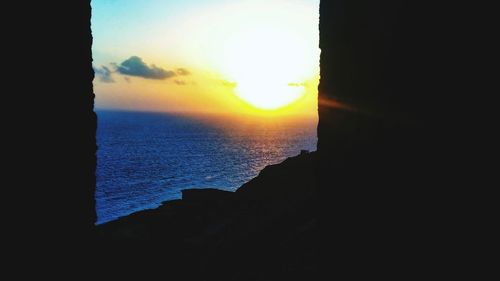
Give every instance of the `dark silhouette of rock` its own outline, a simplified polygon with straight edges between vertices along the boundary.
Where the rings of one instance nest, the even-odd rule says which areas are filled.
[[[157,209],[142,211],[99,226],[97,230],[102,249],[117,247],[125,247],[129,251],[140,249],[145,252],[166,251],[173,260],[168,259],[177,269],[191,266],[190,278],[219,278],[219,280],[258,280],[264,278],[284,278],[291,279],[299,277],[305,278],[310,277],[317,272],[316,254],[317,230],[317,219],[315,211],[316,198],[315,189],[316,181],[315,169],[316,153],[309,153],[286,159],[283,163],[266,167],[258,176],[244,185],[236,192],[228,192],[215,189],[198,189],[184,190],[182,200],[168,201]]]
[[[186,201],[203,202],[212,202],[215,200],[229,200],[233,198],[233,193],[228,191],[221,190],[212,188],[206,188],[202,189],[188,189],[182,190],[182,200]]]

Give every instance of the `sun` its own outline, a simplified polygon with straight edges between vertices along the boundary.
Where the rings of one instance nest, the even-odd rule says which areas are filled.
[[[228,78],[236,83],[235,94],[244,101],[259,109],[271,110],[281,108],[298,100],[305,92],[303,87],[299,86],[312,72],[308,61],[308,57],[304,56],[306,48],[299,38],[292,33],[268,26],[255,25],[244,29],[241,35],[229,37],[224,46],[224,58],[220,62],[220,67]]]
[[[303,87],[293,87],[286,84],[279,84],[272,81],[263,82],[261,81],[257,83],[248,82],[250,83],[238,83],[235,90],[236,95],[242,100],[256,108],[264,110],[273,110],[281,108],[299,100],[304,93]]]
[[[252,9],[252,5],[243,6],[234,4],[234,8],[230,8],[223,14],[232,16],[225,17],[223,22],[219,22],[220,17],[211,19],[211,28],[218,31],[217,36],[212,36],[206,41],[214,43],[204,45],[204,52],[210,57],[212,66],[227,80],[236,85],[233,94],[238,98],[255,108],[262,110],[276,110],[287,106],[301,99],[307,92],[303,84],[318,74],[319,54],[317,31],[317,26],[313,26],[316,20],[303,17],[304,12],[300,6],[289,6],[284,13],[277,13],[280,9],[268,5],[270,9]]]

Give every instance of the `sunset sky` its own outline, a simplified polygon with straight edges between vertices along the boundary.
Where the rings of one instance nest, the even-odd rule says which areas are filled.
[[[143,1],[131,0],[92,0],[93,64],[95,71],[94,89],[97,109],[118,109],[148,111],[199,113],[256,114],[264,115],[284,114],[317,116],[317,88],[319,77],[319,51],[318,42],[319,0],[180,0],[176,1],[154,0]]]

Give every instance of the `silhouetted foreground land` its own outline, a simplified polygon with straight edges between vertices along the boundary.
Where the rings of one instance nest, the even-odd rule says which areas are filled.
[[[155,263],[148,258],[150,253],[165,253],[158,262],[171,268],[176,268],[187,278],[217,278],[233,280],[260,280],[265,277],[274,280],[284,280],[294,278],[306,280],[317,271],[316,252],[317,219],[315,211],[316,199],[316,178],[315,173],[316,153],[312,152],[289,158],[280,164],[268,166],[257,177],[245,184],[234,193],[212,189],[193,189],[183,191],[183,199],[165,202],[161,207],[132,214],[121,219],[98,226],[97,233],[103,247],[115,260],[117,251],[124,253],[132,264]]]

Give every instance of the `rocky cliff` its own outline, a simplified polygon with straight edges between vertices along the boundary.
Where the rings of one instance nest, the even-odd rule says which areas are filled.
[[[220,280],[260,280],[265,277],[275,280],[299,278],[308,280],[317,273],[317,235],[318,221],[316,211],[316,177],[315,173],[316,153],[306,153],[298,156],[289,158],[277,165],[268,166],[255,178],[233,193],[214,189],[198,189],[184,190],[182,200],[169,201],[157,209],[142,211],[97,227],[99,246],[104,253],[124,252],[135,254],[127,257],[127,262],[143,265],[145,255],[149,253],[162,252],[166,254],[155,261],[172,265],[183,277],[192,279],[213,278]],[[116,256],[111,253],[112,258],[116,263]]]

